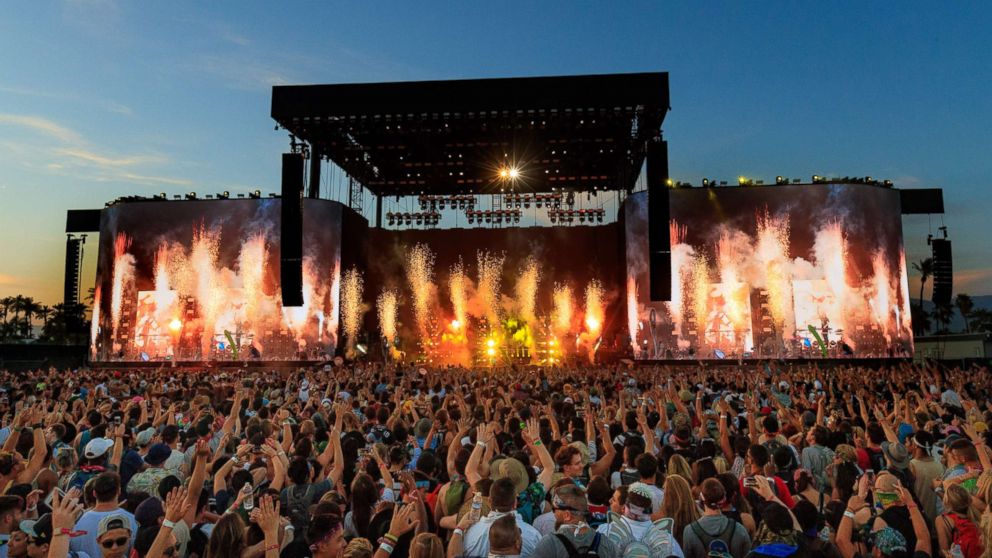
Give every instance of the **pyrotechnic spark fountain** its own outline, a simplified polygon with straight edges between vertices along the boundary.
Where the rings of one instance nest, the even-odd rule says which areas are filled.
[[[94,304],[91,317],[91,323],[90,344],[91,356],[95,358],[97,349],[97,340],[100,329],[101,310],[102,298],[101,286],[97,284],[94,289]]]
[[[704,254],[699,254],[693,260],[691,274],[693,310],[696,325],[697,343],[700,346],[704,345],[706,328],[707,324],[708,304],[710,289],[709,264]]]
[[[541,272],[535,257],[529,256],[524,263],[515,285],[515,291],[519,312],[519,317],[528,324],[532,324],[536,323],[536,303],[538,288],[541,277]]]
[[[201,338],[201,354],[205,355],[209,353],[218,316],[224,306],[226,297],[222,291],[217,271],[217,260],[219,245],[219,230],[209,230],[202,225],[194,229],[190,259],[190,264],[195,275],[195,294],[204,332]]]
[[[390,344],[395,340],[397,332],[397,313],[398,299],[396,291],[392,290],[385,290],[378,296],[376,304],[380,333]]]
[[[468,299],[467,284],[468,280],[461,259],[450,269],[448,284],[455,322],[462,326],[467,324],[467,317]]]
[[[412,292],[415,321],[422,341],[428,341],[429,335],[430,303],[434,289],[432,282],[433,276],[434,255],[427,245],[421,243],[414,246],[409,252],[407,257],[406,274]]]
[[[587,347],[587,353],[590,363],[595,363],[595,352],[598,347],[604,323],[605,313],[604,289],[598,279],[594,279],[587,284],[585,292],[585,313],[584,320],[585,330],[580,334],[579,343]]]
[[[478,294],[483,307],[484,316],[487,320],[490,328],[494,327],[499,323],[500,315],[500,290],[504,258],[502,254],[498,255],[485,251],[479,251],[477,255],[478,267]]]
[[[556,337],[563,337],[571,331],[574,312],[573,292],[571,286],[566,284],[556,283],[554,287],[553,298],[554,306],[552,316],[552,329]]]
[[[899,326],[892,323],[893,310],[898,314],[898,306],[893,303],[892,290],[890,281],[891,277],[887,260],[884,253],[878,251],[872,255],[873,279],[873,296],[868,300],[875,320],[882,330],[885,339],[887,343],[891,342],[892,325]]]
[[[901,336],[912,340],[913,336],[912,326],[911,309],[909,296],[909,292],[907,268],[905,252],[900,250],[899,270],[900,278],[900,294],[901,304],[898,311],[898,319],[901,330]]]
[[[844,330],[847,337],[845,306],[850,295],[846,274],[847,245],[843,230],[840,222],[836,221],[828,224],[819,231],[813,249],[817,263],[821,266],[827,283],[833,295],[833,302],[828,313],[829,325],[832,330]]]
[[[131,244],[131,238],[122,232],[117,234],[114,245],[114,261],[111,300],[112,335],[116,338],[121,316],[123,301],[124,291],[133,280],[135,261],[134,256],[127,252]]]
[[[238,267],[240,274],[246,303],[245,316],[249,331],[255,336],[262,330],[265,313],[263,305],[266,297],[263,289],[264,285],[264,271],[268,256],[268,248],[264,234],[258,233],[249,238],[242,246],[238,258]]]
[[[630,340],[630,345],[633,352],[636,356],[638,349],[638,341],[637,337],[638,329],[638,317],[637,286],[636,281],[633,276],[628,276],[627,281],[627,319],[628,333]],[[674,303],[675,297],[673,292],[672,297]]]
[[[795,324],[792,306],[792,297],[791,277],[788,269],[789,261],[789,235],[790,225],[788,217],[776,218],[771,217],[766,206],[764,213],[757,216],[757,256],[764,269],[769,312],[780,339],[792,339]]]
[[[355,268],[350,268],[343,277],[341,293],[341,308],[343,332],[346,339],[346,354],[350,357],[354,355],[354,347],[357,341],[357,335],[360,329],[363,310],[362,306],[363,286],[363,279],[359,271]]]

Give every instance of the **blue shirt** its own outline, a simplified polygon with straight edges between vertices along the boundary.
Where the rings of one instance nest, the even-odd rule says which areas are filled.
[[[112,515],[125,515],[131,523],[131,544],[133,544],[138,527],[136,520],[132,514],[122,509],[106,512],[88,511],[83,514],[76,523],[74,529],[78,531],[86,531],[85,535],[70,539],[70,551],[84,552],[91,556],[103,556],[102,551],[97,541],[97,531],[100,521],[105,517]],[[130,552],[130,544],[125,556]]]

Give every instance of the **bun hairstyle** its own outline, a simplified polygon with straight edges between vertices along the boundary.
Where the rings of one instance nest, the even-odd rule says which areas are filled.
[[[700,487],[700,494],[703,506],[709,509],[720,509],[724,504],[726,497],[726,492],[721,482],[715,478],[709,478],[704,481]]]

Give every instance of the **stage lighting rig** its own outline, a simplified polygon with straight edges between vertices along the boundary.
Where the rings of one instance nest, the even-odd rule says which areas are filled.
[[[252,199],[260,199],[261,197],[261,191],[257,189],[249,193],[249,198]]]
[[[197,199],[197,195],[195,192],[191,192],[187,194],[186,193],[185,198],[188,200],[195,200]]]

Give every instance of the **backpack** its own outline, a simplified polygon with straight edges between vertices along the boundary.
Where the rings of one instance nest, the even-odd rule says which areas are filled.
[[[979,531],[976,525],[971,521],[954,513],[946,513],[943,517],[945,522],[949,523],[950,532],[952,543],[960,546],[962,553],[965,558],[979,558],[982,554],[984,549]]]
[[[305,537],[307,527],[309,523],[309,508],[313,499],[312,489],[314,485],[307,485],[303,491],[299,491],[299,485],[294,485],[287,489],[286,507],[288,512],[287,515],[298,537]]]
[[[595,534],[592,544],[587,547],[583,547],[582,553],[577,549],[568,537],[557,532],[555,535],[565,548],[569,557],[587,558],[592,557],[598,557],[598,549],[600,542],[602,536],[598,533]]]
[[[94,477],[105,471],[104,467],[94,466],[83,466],[71,475],[66,483],[65,492],[73,488],[78,488],[82,491],[89,480]]]
[[[746,556],[746,558],[758,558],[762,557],[777,558],[784,558],[793,555],[800,550],[800,546],[794,546],[779,542],[773,542],[760,545],[751,550]]]
[[[701,542],[709,557],[723,557],[731,555],[729,551],[734,533],[737,525],[735,521],[726,517],[726,525],[722,531],[715,537],[708,534],[703,530],[698,521],[691,523],[690,527],[695,535]]]
[[[607,529],[606,534],[610,541],[614,543],[622,558],[635,558],[659,556],[664,557],[671,555],[674,546],[672,532],[674,520],[670,518],[665,518],[655,521],[642,536],[640,540],[635,539],[634,535],[629,526],[620,514],[610,511],[608,515]]]

